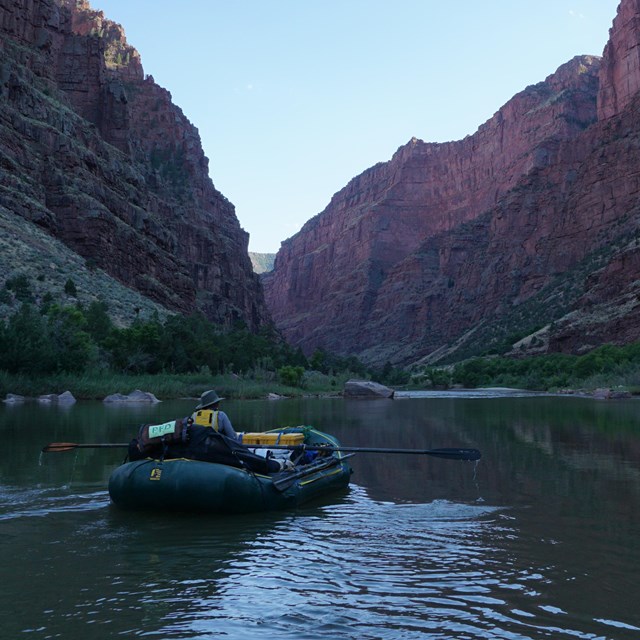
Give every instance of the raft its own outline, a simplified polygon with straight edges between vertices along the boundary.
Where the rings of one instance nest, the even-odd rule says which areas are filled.
[[[317,498],[323,497],[348,486],[352,470],[347,460],[350,456],[333,449],[341,445],[334,437],[309,427],[288,427],[257,434],[246,434],[243,444],[250,448],[256,445],[263,447],[273,444],[280,445],[289,442],[301,442],[308,446],[327,445],[328,451],[305,450],[304,462],[288,470],[270,474],[261,474],[251,470],[218,463],[182,458],[146,458],[125,463],[114,470],[110,477],[108,489],[113,504],[122,509],[222,513],[249,513],[293,508]],[[264,448],[254,450],[264,453]]]

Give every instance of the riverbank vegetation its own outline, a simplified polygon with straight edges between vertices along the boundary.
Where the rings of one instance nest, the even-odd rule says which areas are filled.
[[[60,305],[45,299],[38,308],[26,300],[6,321],[0,320],[0,395],[11,393],[30,396],[71,391],[76,398],[101,398],[112,393],[128,393],[137,388],[154,393],[158,398],[199,396],[203,390],[214,387],[221,393],[233,397],[263,397],[269,393],[292,395],[334,392],[341,389],[349,377],[370,377],[376,373],[368,370],[355,358],[340,358],[319,350],[308,360],[300,349],[293,349],[269,327],[254,335],[240,324],[225,332],[200,314],[134,321],[129,327],[116,327],[111,320],[105,302],[93,302],[89,307]]]
[[[44,376],[33,376],[10,374],[0,371],[0,400],[10,393],[33,398],[44,394],[70,391],[76,399],[94,399],[101,400],[113,393],[128,394],[137,389],[154,394],[159,399],[184,398],[197,398],[206,390],[213,388],[222,396],[229,398],[253,399],[264,398],[271,394],[292,397],[312,395],[329,395],[340,392],[351,375],[343,372],[329,375],[313,372],[306,372],[304,386],[290,386],[280,382],[275,375],[265,379],[251,375],[225,374],[212,375],[206,370],[198,373],[141,375],[105,373],[69,374],[55,374]]]
[[[37,306],[27,299],[7,320],[0,320],[0,398],[9,393],[29,396],[70,391],[76,398],[99,399],[114,392],[126,394],[136,389],[151,392],[159,398],[196,397],[206,389],[213,388],[228,397],[257,398],[273,393],[290,396],[295,395],[340,393],[347,379],[354,377],[372,379],[397,389],[500,386],[545,391],[593,389],[604,387],[625,389],[632,393],[640,393],[640,343],[623,346],[604,345],[584,355],[551,354],[519,359],[494,356],[472,359],[449,367],[425,367],[411,373],[387,364],[379,370],[368,368],[355,357],[339,357],[319,349],[309,358],[283,341],[272,328],[265,328],[256,335],[240,324],[225,332],[199,314],[135,320],[129,327],[116,327],[110,318],[106,303],[97,300],[87,307],[56,304],[50,297]]]
[[[640,393],[640,342],[624,346],[604,345],[586,354],[578,356],[566,354],[549,354],[519,359],[500,357],[476,358],[445,368],[426,368],[413,376],[413,382],[442,387],[460,386],[469,388],[494,386],[509,387],[543,391],[590,390],[601,388],[620,388],[635,394]]]

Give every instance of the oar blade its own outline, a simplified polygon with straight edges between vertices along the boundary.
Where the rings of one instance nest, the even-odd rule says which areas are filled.
[[[432,449],[425,452],[429,455],[444,458],[471,461],[475,461],[481,459],[481,453],[478,449],[458,448],[443,448],[441,449]]]
[[[82,443],[60,442],[54,442],[46,445],[42,448],[42,452],[61,452],[68,451],[80,448],[127,448],[130,443]]]
[[[78,443],[58,442],[46,444],[42,449],[42,452],[46,453],[53,452],[63,452],[72,450],[78,447]]]

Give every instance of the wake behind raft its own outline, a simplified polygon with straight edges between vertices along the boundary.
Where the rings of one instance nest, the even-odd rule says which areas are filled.
[[[347,461],[350,456],[339,449],[340,444],[334,437],[309,427],[289,427],[261,433],[244,433],[241,443],[219,434],[211,428],[189,424],[187,420],[179,420],[161,425],[144,425],[137,437],[129,446],[129,460],[114,470],[110,478],[108,489],[113,504],[124,509],[151,509],[163,511],[190,511],[214,513],[245,513],[292,508],[348,486],[352,470]]]

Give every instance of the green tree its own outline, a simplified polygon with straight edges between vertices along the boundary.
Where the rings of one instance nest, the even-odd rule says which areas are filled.
[[[424,372],[425,377],[428,379],[433,387],[444,388],[449,388],[451,384],[451,375],[445,368],[433,368],[427,367]]]
[[[52,293],[48,291],[43,296],[40,305],[40,311],[42,315],[46,315],[54,303],[54,297]]]
[[[110,354],[113,368],[126,373],[157,373],[162,370],[162,362],[160,356],[163,333],[162,327],[159,321],[151,321],[147,322],[135,320],[130,327],[119,329],[112,329],[103,344]]]
[[[322,349],[316,349],[309,361],[309,364],[313,370],[319,371],[323,373],[328,373],[328,368],[327,364],[328,354]]]
[[[108,306],[106,302],[102,301],[93,301],[85,312],[86,324],[86,329],[89,334],[98,344],[103,344],[113,328],[113,324],[108,314]]]
[[[94,345],[89,334],[85,331],[86,320],[83,314],[79,309],[72,307],[62,307],[55,305],[48,312],[48,324],[47,329],[50,346],[56,370],[66,372],[81,372],[85,369],[95,352]]]
[[[490,383],[491,378],[488,374],[488,370],[491,365],[485,360],[479,358],[456,365],[453,370],[452,379],[453,383],[461,384],[466,387],[471,388]]]
[[[24,373],[28,374],[49,373],[54,369],[54,359],[46,327],[45,319],[29,304],[24,303],[16,313],[10,317],[6,326],[2,322],[2,330],[0,334],[0,368],[11,373]]]
[[[179,372],[199,371],[205,365],[214,373],[221,371],[223,366],[224,339],[219,337],[215,331],[215,326],[199,312],[188,317],[178,316],[172,316],[167,319],[162,329],[159,350],[159,359],[164,369],[168,371]]]
[[[34,301],[34,297],[31,288],[30,281],[26,275],[19,275],[6,281],[5,285],[7,290],[12,290],[15,296],[18,301],[30,303]]]
[[[70,296],[75,298],[76,296],[77,298],[77,289],[73,279],[69,278],[66,282],[64,288],[65,293]]]

